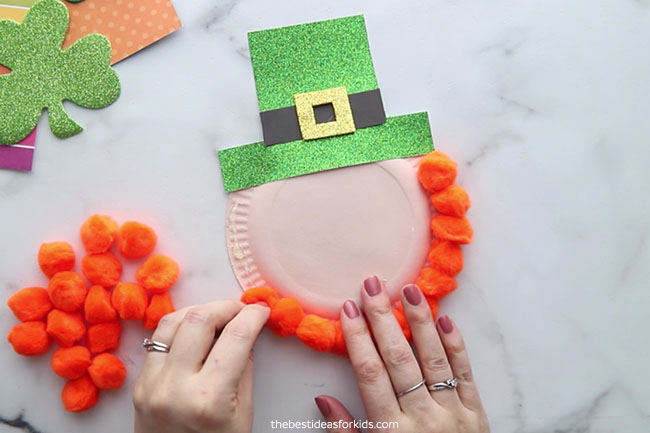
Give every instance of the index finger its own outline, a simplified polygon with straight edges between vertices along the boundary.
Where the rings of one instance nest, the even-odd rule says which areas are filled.
[[[209,354],[200,372],[212,377],[208,380],[224,382],[235,389],[238,385],[240,378],[249,360],[255,343],[270,314],[270,309],[265,306],[254,304],[245,306],[224,328]]]
[[[187,311],[192,306],[189,306],[168,314],[162,317],[157,326],[151,338],[154,341],[170,346],[173,339]],[[146,356],[142,372],[148,372],[153,369],[160,369],[164,364],[167,353],[155,351],[149,351]]]
[[[216,332],[229,322],[242,308],[242,303],[232,300],[222,300],[207,304],[191,307],[184,315],[171,343],[169,353],[166,358],[166,364],[178,369],[194,373],[200,370],[203,362],[213,345]]]
[[[361,397],[367,413],[370,419],[394,419],[400,412],[400,408],[392,387],[391,382],[385,367],[376,349],[366,322],[354,301],[349,300],[344,303],[340,316],[342,328],[351,363],[356,375]]]

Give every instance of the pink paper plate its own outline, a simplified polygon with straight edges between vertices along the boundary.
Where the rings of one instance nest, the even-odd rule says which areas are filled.
[[[398,300],[401,286],[414,282],[425,262],[430,243],[430,208],[428,197],[417,180],[418,157],[385,161],[323,172],[270,183],[230,194],[226,221],[228,254],[235,274],[243,289],[261,286],[272,287],[282,295],[298,299],[307,312],[335,319],[345,299],[360,300],[359,291],[365,278],[375,274],[384,279],[391,299]]]

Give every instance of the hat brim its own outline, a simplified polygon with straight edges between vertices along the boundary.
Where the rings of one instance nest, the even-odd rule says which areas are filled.
[[[274,181],[339,168],[391,159],[405,158],[423,155],[433,150],[433,142],[427,112],[391,117],[382,125],[358,130],[354,133],[309,141],[299,140],[267,147],[261,142],[222,150],[218,152],[225,190],[229,192],[252,187]]]

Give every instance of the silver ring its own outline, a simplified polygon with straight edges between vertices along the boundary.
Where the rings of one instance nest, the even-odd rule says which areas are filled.
[[[451,378],[447,380],[446,381],[432,384],[427,386],[428,391],[437,391],[447,389],[456,389],[458,385],[458,382],[456,378]]]
[[[155,351],[159,352],[168,353],[170,349],[169,345],[153,340],[151,340],[147,338],[145,338],[142,343],[143,347],[145,347],[148,352]]]
[[[414,385],[409,388],[398,393],[396,393],[396,397],[398,398],[416,390],[422,386],[425,385],[426,381],[427,380],[423,380]]]

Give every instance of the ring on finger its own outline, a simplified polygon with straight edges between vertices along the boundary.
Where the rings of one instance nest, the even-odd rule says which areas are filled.
[[[432,392],[434,391],[438,391],[448,389],[456,389],[458,385],[458,383],[457,379],[452,377],[443,382],[440,382],[429,385],[427,385],[427,389]]]
[[[416,390],[422,386],[426,384],[426,380],[424,378],[423,380],[412,386],[398,393],[396,393],[396,397],[399,398],[407,394]]]
[[[166,344],[158,341],[152,340],[145,338],[142,344],[148,352],[155,351],[159,352],[168,353],[170,349],[169,345]]]

